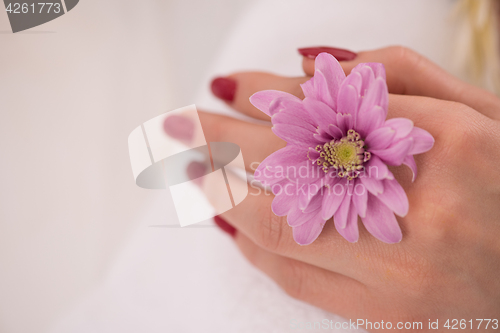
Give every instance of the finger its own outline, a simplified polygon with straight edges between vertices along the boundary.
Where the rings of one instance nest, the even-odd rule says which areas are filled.
[[[383,63],[386,69],[388,89],[390,93],[431,97],[444,100],[460,102],[476,110],[493,119],[500,119],[500,100],[492,93],[466,83],[453,76],[425,57],[405,47],[394,46],[371,51],[359,52],[357,57],[351,61],[341,61],[340,63],[347,75],[358,63],[371,62]],[[303,71],[311,77],[314,73],[314,60],[309,57],[303,57]]]
[[[273,74],[260,72],[241,72],[232,74],[227,77],[214,79],[211,84],[212,91],[214,95],[226,101],[229,105],[237,111],[254,118],[264,120],[269,120],[268,116],[253,106],[249,100],[250,96],[259,91],[266,90],[277,90],[287,92],[296,96],[302,99],[304,96],[299,85],[309,79],[305,77],[299,77],[291,78],[279,76]],[[227,90],[231,90],[229,93]]]
[[[261,248],[269,252],[316,266],[330,271],[339,273],[365,283],[371,283],[377,275],[376,262],[382,262],[382,258],[389,259],[390,252],[394,251],[394,245],[385,244],[377,240],[369,234],[360,223],[360,235],[358,243],[349,243],[337,232],[332,220],[327,221],[320,236],[311,245],[301,246],[294,241],[292,228],[287,224],[286,217],[281,217],[274,214],[271,209],[271,205],[274,195],[261,189],[254,182],[248,187],[249,194],[243,201],[231,209],[221,213],[219,216],[237,229],[239,234],[245,235]],[[217,205],[217,197],[210,198],[210,193],[223,193],[224,188],[219,191],[215,188],[218,184],[206,184],[205,191],[211,203]]]
[[[292,297],[298,299],[348,318],[354,315],[360,315],[359,311],[362,305],[366,306],[369,299],[366,291],[367,287],[361,283],[355,280],[340,274],[328,271],[324,269],[266,251],[255,244],[249,238],[239,232],[235,238],[237,244],[244,256],[257,268],[266,274],[272,279],[288,294]]]
[[[269,126],[258,124],[254,124],[226,116],[203,112],[199,111],[198,113],[202,126],[205,137],[207,142],[229,142],[237,144],[241,149],[247,171],[251,172],[255,171],[255,163],[260,163],[268,156],[279,149],[285,147],[286,142],[277,137],[271,130]],[[252,163],[254,163],[254,167],[252,170]]]

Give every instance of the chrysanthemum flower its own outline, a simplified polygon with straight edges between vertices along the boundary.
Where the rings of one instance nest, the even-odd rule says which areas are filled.
[[[407,165],[412,170],[414,181],[417,171],[413,155],[427,152],[433,145],[435,139],[426,131],[414,126],[411,120],[404,118],[386,119],[388,107],[388,92],[383,64],[377,63],[362,63],[355,67],[347,77],[337,60],[327,53],[322,53],[316,57],[314,78],[301,85],[305,97],[304,101],[286,92],[269,90],[256,93],[250,99],[253,105],[271,117],[274,133],[287,142],[286,146],[267,157],[256,170],[255,179],[270,187],[275,195],[272,205],[273,212],[279,216],[287,216],[288,223],[293,229],[293,236],[296,242],[302,245],[309,245],[319,236],[327,220],[333,218],[336,229],[348,242],[356,242],[359,236],[358,215],[365,227],[374,236],[385,243],[396,243],[402,239],[401,230],[394,214],[403,217],[408,213],[409,205],[406,194],[387,166]]]

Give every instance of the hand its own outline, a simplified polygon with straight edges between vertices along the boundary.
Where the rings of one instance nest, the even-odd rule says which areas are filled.
[[[401,47],[392,47],[358,54],[356,60],[340,62],[347,74],[359,62],[380,62],[385,65],[390,96],[388,118],[405,117],[432,134],[436,141],[433,150],[415,157],[420,172],[415,182],[411,183],[411,172],[405,166],[391,169],[408,195],[411,209],[406,217],[398,219],[403,231],[403,240],[397,244],[386,244],[375,239],[360,224],[360,237],[357,243],[349,243],[338,234],[330,220],[319,237],[312,245],[302,246],[295,243],[285,217],[275,216],[270,209],[273,196],[250,185],[250,195],[239,205],[220,216],[236,229],[235,242],[249,261],[272,278],[291,296],[351,319],[365,318],[373,322],[390,321],[395,328],[398,322],[422,322],[424,330],[428,329],[428,320],[440,319],[440,326],[448,319],[473,319],[473,330],[477,332],[476,318],[499,319],[500,309],[500,204],[500,100],[492,94],[458,80],[415,52]],[[207,141],[232,141],[241,147],[248,172],[266,157],[286,143],[274,135],[268,126],[200,112],[200,116]],[[237,111],[256,119],[269,120],[267,116],[252,106],[248,100],[254,92],[269,89],[283,90],[303,98],[299,85],[310,77],[287,78],[265,73],[235,73],[229,77],[236,86],[230,104]],[[313,75],[314,59],[304,58],[303,65],[306,75]]]

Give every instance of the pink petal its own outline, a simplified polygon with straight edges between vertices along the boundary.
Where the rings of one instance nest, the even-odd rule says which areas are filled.
[[[343,135],[342,130],[340,130],[337,126],[333,125],[329,125],[328,130],[328,132],[332,137],[337,139],[341,139]]]
[[[336,113],[329,106],[322,102],[312,98],[306,98],[303,100],[303,104],[308,113],[315,122],[323,131],[327,132],[330,124],[336,124]]]
[[[359,180],[361,181],[362,185],[364,185],[368,191],[374,194],[377,194],[382,193],[384,189],[382,180],[379,180],[372,177],[368,177],[364,176],[366,177],[360,177]]]
[[[261,182],[265,185],[270,185],[284,179],[287,175],[285,171],[287,167],[292,166],[295,168],[305,162],[309,162],[306,152],[293,146],[287,146],[275,152],[267,157],[257,168],[254,174],[255,179]]]
[[[412,130],[414,126],[413,122],[409,119],[405,118],[393,118],[385,121],[384,127],[389,127],[396,131],[394,138],[395,139],[400,139],[405,137],[409,135]]]
[[[360,180],[356,180],[354,184],[354,188],[352,196],[352,203],[353,203],[352,207],[354,207],[358,216],[362,217],[366,216],[366,215],[368,192],[365,187],[361,184]],[[360,186],[362,186],[363,191],[359,191]]]
[[[409,204],[408,199],[404,190],[401,186],[396,179],[388,180],[388,179],[383,180],[384,184],[384,189],[382,193],[377,195],[377,198],[390,209],[396,214],[402,217],[406,216],[408,212],[409,208]]]
[[[351,74],[356,73],[360,75],[361,77],[361,81],[359,86],[357,86],[358,91],[361,97],[363,97],[366,95],[368,87],[372,84],[375,79],[375,76],[373,71],[370,67],[365,65],[365,63],[359,63],[351,72]]]
[[[263,112],[269,116],[273,116],[269,109],[271,103],[274,99],[281,98],[285,98],[291,101],[300,102],[301,100],[295,96],[285,92],[273,90],[264,90],[266,91],[261,91],[254,94],[250,97],[250,101],[255,107]]]
[[[297,112],[289,112],[289,110],[285,110],[280,112],[273,115],[271,120],[273,124],[284,124],[296,126],[301,127],[310,131],[313,132],[317,129],[312,123],[314,121],[308,121],[310,117],[308,115],[304,109],[301,114]]]
[[[362,113],[358,111],[356,126],[355,130],[363,137],[367,137],[368,134],[374,130],[382,126],[384,122],[387,112],[386,110],[379,106],[373,106],[372,109]]]
[[[294,205],[290,210],[287,216],[287,223],[292,227],[297,227],[307,222],[317,215],[319,213],[316,211],[306,213],[301,210],[297,205]]]
[[[332,91],[330,91],[330,87],[324,75],[321,71],[316,70],[314,76],[314,86],[316,95],[315,99],[324,103],[334,110],[337,108],[336,99],[337,95],[332,96]],[[335,93],[338,94],[338,92]]]
[[[337,102],[337,113],[350,114],[353,116],[355,120],[357,114],[359,102],[359,94],[356,88],[350,84],[346,84],[350,76],[344,81],[340,89]]]
[[[365,135],[370,132],[372,128],[380,127],[381,121],[384,122],[387,116],[388,98],[388,90],[385,80],[378,78],[372,82],[368,88],[365,96],[362,100],[358,113],[358,117],[357,126],[358,132],[363,132]],[[378,117],[375,117],[369,114],[374,111],[372,110],[379,108],[382,110],[378,110]],[[376,127],[372,122],[376,120]]]
[[[324,131],[321,127],[318,126],[317,130],[316,128],[316,134],[312,135],[315,139],[324,143],[329,142],[333,139],[333,138],[332,134],[331,136],[328,130],[328,132]]]
[[[273,213],[278,216],[283,216],[287,215],[291,208],[296,205],[297,199],[297,197],[292,195],[288,195],[284,192],[280,195],[278,195],[273,199],[271,208],[272,208]]]
[[[326,220],[330,219],[336,212],[341,204],[345,196],[347,191],[345,185],[348,183],[343,179],[337,182],[337,186],[332,186],[324,192],[322,206],[322,218]],[[339,190],[342,189],[342,191]]]
[[[348,214],[351,201],[351,196],[353,195],[347,194],[346,194],[339,207],[333,216],[334,216],[334,222],[336,227],[341,228],[345,228],[347,221]]]
[[[374,130],[367,135],[365,142],[369,150],[385,149],[391,144],[396,134],[396,131],[389,127],[381,127]]]
[[[316,93],[314,85],[314,77],[312,77],[312,78],[305,82],[306,83],[300,84],[300,85],[304,94],[305,98],[316,98]]]
[[[334,109],[336,109],[336,102],[340,86],[346,77],[346,76],[341,66],[337,60],[331,55],[327,53],[320,53],[315,59],[315,77],[319,71],[325,79],[327,86],[328,96],[329,94],[330,98],[328,98],[327,104]],[[324,97],[320,99],[325,102],[326,96],[319,96],[317,97]],[[331,104],[328,103],[331,97]],[[315,87],[317,87],[315,81]]]
[[[417,174],[417,166],[413,156],[411,155],[409,155],[404,159],[403,164],[407,165],[412,171],[413,176],[412,177],[412,182],[414,182],[416,178]]]
[[[397,243],[401,241],[402,237],[402,233],[394,213],[374,196],[370,194],[368,197],[368,204],[366,217],[362,218],[363,223],[366,229],[374,236],[378,239],[386,243]]]
[[[313,197],[317,196],[318,191],[320,191],[323,186],[323,180],[324,179],[320,178],[316,181],[308,184],[304,184],[301,189],[303,190],[298,193],[298,205],[300,209],[305,210],[311,202],[313,198]]]
[[[385,162],[390,165],[395,165],[397,166],[402,164],[405,158],[410,152],[413,145],[413,141],[410,137],[409,139],[404,139],[400,141],[385,149],[379,150],[370,150],[371,153],[374,154]]]
[[[413,146],[408,154],[413,155],[423,153],[429,151],[433,146],[435,141],[431,134],[423,129],[416,127],[414,127],[409,135],[409,136],[413,138]]]
[[[318,214],[305,223],[297,227],[293,227],[293,237],[296,242],[300,245],[308,245],[312,243],[318,237],[322,230],[324,226],[326,221],[321,218],[321,214],[319,212]]]
[[[312,198],[307,206],[304,210],[304,213],[309,213],[314,212],[321,208],[322,205],[323,195],[320,190],[319,192],[315,194],[313,198]]]
[[[315,132],[301,127],[285,124],[278,123],[273,125],[272,130],[277,136],[291,144],[298,146],[305,147],[305,150],[310,147],[314,147],[321,142],[315,140],[313,136]]]
[[[365,173],[367,174],[360,178],[368,177],[376,179],[382,179],[391,178],[389,170],[386,164],[380,159],[376,156],[372,155],[370,159],[365,165]]]
[[[375,78],[382,78],[385,82],[386,80],[386,73],[384,65],[381,63],[372,62],[370,63],[364,63],[364,65],[371,68],[374,74]]]
[[[348,241],[352,243],[357,242],[359,238],[358,219],[358,215],[355,208],[351,205],[348,213],[346,227],[342,228],[335,223],[335,226],[340,235],[341,235]]]
[[[354,122],[351,114],[345,114],[337,113],[336,118],[337,127],[342,131],[343,135],[347,135],[347,131],[351,129],[353,129]]]

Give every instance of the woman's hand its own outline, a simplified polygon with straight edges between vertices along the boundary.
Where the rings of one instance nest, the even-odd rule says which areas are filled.
[[[346,74],[359,62],[380,62],[385,64],[390,97],[388,118],[405,117],[432,134],[436,141],[433,150],[415,157],[420,174],[412,184],[410,170],[404,166],[391,169],[407,193],[411,208],[405,218],[397,218],[403,231],[403,240],[397,244],[386,244],[374,238],[360,224],[360,237],[357,243],[349,243],[339,235],[330,220],[319,237],[312,245],[302,246],[295,243],[285,217],[278,217],[271,212],[272,195],[251,186],[249,195],[241,204],[220,216],[237,230],[234,240],[251,263],[271,277],[291,296],[351,319],[367,319],[373,322],[391,322],[395,329],[398,322],[422,322],[425,331],[430,320],[439,319],[440,331],[447,319],[465,319],[469,331],[486,331],[486,322],[477,330],[478,319],[500,319],[500,148],[500,100],[492,94],[458,80],[415,52],[400,46],[359,53],[355,60],[341,62]],[[285,145],[266,125],[246,122],[218,115],[199,112],[207,141],[225,141],[237,143],[242,150],[247,170],[254,171],[258,162]],[[251,105],[248,100],[254,92],[269,89],[283,90],[303,98],[299,85],[310,77],[290,78],[254,72],[232,74],[225,83],[230,90],[221,95],[219,87],[213,87],[219,96],[223,96],[234,109],[255,119],[270,120],[267,116]],[[306,76],[314,73],[314,59],[304,57],[303,65]],[[493,321],[488,329],[495,327]]]

